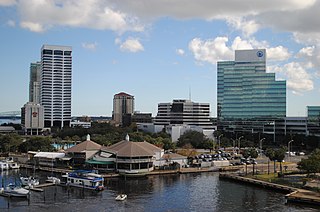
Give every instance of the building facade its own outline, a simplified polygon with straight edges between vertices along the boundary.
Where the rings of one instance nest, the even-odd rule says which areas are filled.
[[[23,128],[26,135],[39,135],[42,133],[44,126],[44,108],[39,104],[32,102],[27,102],[21,109],[21,123]]]
[[[313,135],[320,136],[320,106],[307,106],[307,111],[308,127],[308,131],[310,135]]]
[[[62,128],[70,125],[71,117],[71,96],[72,74],[72,48],[68,46],[42,45],[41,54],[41,67],[40,100],[41,105],[44,107],[44,119],[45,127],[55,127]]]
[[[271,122],[275,123],[275,120],[286,118],[286,81],[275,81],[275,73],[266,73],[266,53],[265,49],[257,49],[253,50],[235,50],[235,61],[228,61],[218,62],[217,67],[217,121],[218,129],[229,131],[262,131],[264,125]]]
[[[39,62],[35,62],[37,63],[31,63],[30,66],[30,72],[29,91],[29,102],[33,102],[39,104],[40,104],[40,89],[41,71],[41,63]]]
[[[131,116],[133,115],[134,111],[134,96],[128,94],[123,92],[119,93],[114,95],[113,103],[113,107],[112,118],[115,124],[116,125],[120,126],[124,126],[128,124],[129,121],[131,121]]]
[[[198,126],[204,129],[213,129],[212,121],[211,123],[210,118],[210,103],[196,103],[189,100],[173,100],[173,103],[158,103],[158,112],[153,124],[158,125],[165,125],[163,126],[172,125],[187,125]]]

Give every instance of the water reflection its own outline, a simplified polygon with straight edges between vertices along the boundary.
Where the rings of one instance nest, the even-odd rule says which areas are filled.
[[[219,180],[217,173],[204,173],[200,174],[169,175],[157,176],[151,176],[143,178],[131,179],[126,180],[122,178],[108,179],[106,182],[107,189],[102,192],[96,192],[79,188],[55,186],[47,187],[44,192],[31,192],[30,207],[25,200],[10,200],[10,208],[16,211],[56,211],[139,211],[155,212],[170,211],[178,212],[187,211],[257,211],[318,211],[319,208],[312,208],[307,206],[285,205],[284,195],[280,193],[275,193],[272,191],[247,185],[243,185],[228,181]],[[1,172],[1,178],[8,180],[16,179],[21,173],[9,171],[11,172]],[[114,200],[118,193],[126,193],[128,196],[127,200],[120,202]],[[7,199],[0,197],[0,210],[7,210]],[[48,173],[37,172],[36,175],[43,183]]]

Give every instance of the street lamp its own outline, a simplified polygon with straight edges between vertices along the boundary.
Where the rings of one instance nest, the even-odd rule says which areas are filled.
[[[240,152],[241,145],[240,141],[242,137],[243,138],[245,137],[243,136],[242,136],[238,138],[238,142],[239,150]]]
[[[288,158],[290,158],[290,143],[294,141],[292,140],[291,139],[288,143]]]
[[[262,138],[263,139],[260,139],[259,144],[260,152],[260,156],[262,152],[262,141],[266,140],[264,139],[266,138]]]
[[[219,134],[218,140],[219,144],[218,142],[218,150],[220,150],[220,137],[224,136],[223,135],[222,133],[220,136]]]

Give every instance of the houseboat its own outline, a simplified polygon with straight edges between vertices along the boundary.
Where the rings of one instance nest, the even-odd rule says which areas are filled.
[[[63,175],[62,177],[66,179],[65,181],[66,185],[89,189],[94,190],[100,191],[104,189],[103,182],[104,184],[104,179],[102,176],[91,171],[83,170],[76,170],[76,171]]]

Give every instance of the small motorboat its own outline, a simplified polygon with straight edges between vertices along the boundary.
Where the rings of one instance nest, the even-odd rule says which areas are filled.
[[[4,188],[2,188],[0,189],[0,193],[1,193],[10,197],[12,196],[13,197],[27,197],[30,191],[24,188],[22,188],[11,183],[9,184]]]
[[[48,176],[46,182],[48,182],[56,184],[60,184],[61,180],[59,178],[51,176]]]
[[[119,194],[115,199],[115,200],[120,201],[122,201],[126,199],[127,197],[127,195],[125,194]]]
[[[22,186],[27,186],[32,187],[38,185],[39,185],[39,180],[33,177],[20,177],[21,182]]]

